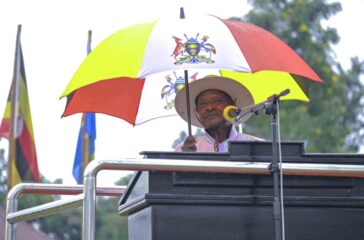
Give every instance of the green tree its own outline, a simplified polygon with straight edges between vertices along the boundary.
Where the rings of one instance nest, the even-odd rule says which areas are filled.
[[[82,227],[82,208],[73,209],[63,212],[59,214],[49,216],[38,219],[40,228],[44,233],[45,232],[54,239],[58,240],[81,239]]]
[[[121,197],[97,197],[96,218],[96,239],[110,239],[127,240],[128,235],[127,226],[127,218],[118,215],[118,202]],[[82,227],[82,209],[72,209],[60,214],[45,217],[40,219],[41,230],[48,233],[50,235],[55,239],[59,240],[70,239],[81,239]],[[129,174],[123,177],[114,184],[126,186],[134,174]]]
[[[123,216],[119,216],[118,209],[120,197],[99,197],[97,206],[96,233],[96,239],[109,239],[128,240],[128,222],[127,217]],[[119,179],[115,184],[116,185],[124,186],[128,185],[130,181],[133,177],[135,173],[131,173]]]
[[[96,216],[97,216],[96,221],[96,239],[108,239],[127,240],[128,238],[127,217],[119,216],[118,211],[118,202],[120,198],[116,197],[99,197],[98,200]]]
[[[81,239],[81,235],[82,211],[79,209],[74,209],[63,213],[49,216],[33,220],[28,222],[38,225],[40,230],[48,234],[54,239],[66,240],[69,239]],[[56,195],[40,194],[24,194],[19,197],[18,202],[18,210],[27,209],[36,206],[55,201],[60,199],[60,196]],[[41,177],[41,183],[63,184],[61,179],[57,179],[53,182],[51,182],[42,176]],[[5,206],[6,196],[6,192],[0,191],[1,204]]]
[[[308,145],[306,151],[315,152],[353,152],[358,151],[364,140],[363,135],[364,120],[363,115],[364,104],[363,100],[364,90],[360,77],[364,72],[364,62],[355,57],[351,59],[352,63],[350,70],[344,70],[340,63],[334,58],[335,55],[332,46],[338,43],[340,39],[336,29],[323,26],[323,22],[342,10],[340,3],[328,3],[324,0],[249,0],[253,8],[246,16],[239,19],[251,22],[273,33],[284,41],[304,59],[324,81],[324,85],[312,84],[310,90],[310,104],[299,102],[280,102],[280,124],[282,140],[294,140],[307,141]],[[261,113],[259,117],[251,118],[245,127],[247,131],[268,139],[271,135],[270,124],[271,118]]]
[[[7,180],[7,165],[5,157],[5,150],[0,148],[0,204],[1,204],[5,203],[6,199],[5,192],[6,192]],[[1,142],[1,137],[0,140]]]
[[[123,186],[127,186],[129,182],[132,178],[134,174],[135,173],[132,173],[128,174],[117,181],[116,182],[115,184],[118,185]]]
[[[35,223],[39,226],[40,230],[48,234],[54,239],[59,240],[77,239],[81,239],[82,209],[72,209],[61,213],[33,220],[32,222]],[[19,198],[19,209],[29,208],[35,206],[55,201],[61,199],[61,196],[57,195],[31,194],[27,194]],[[52,184],[61,184],[63,183],[62,179],[56,179]],[[42,176],[41,183],[51,183]]]
[[[96,239],[110,239],[127,240],[127,218],[118,215],[118,202],[121,197],[97,197]],[[54,239],[57,240],[80,239],[82,238],[82,208],[73,209],[57,214],[44,217],[30,221],[39,227],[40,230],[46,233]],[[18,205],[19,210],[40,205],[62,199],[59,195],[27,194],[25,194],[19,198]],[[129,174],[116,182],[116,185],[127,185],[134,174]],[[5,205],[6,196],[4,192],[0,192],[0,199],[2,199],[2,204]],[[62,184],[62,179],[58,179],[51,183],[56,184]],[[42,177],[41,182],[44,183],[50,183],[48,180]]]

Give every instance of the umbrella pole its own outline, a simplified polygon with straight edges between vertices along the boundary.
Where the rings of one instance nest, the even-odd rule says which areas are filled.
[[[186,93],[186,104],[187,110],[188,126],[188,136],[190,136],[192,135],[191,126],[191,118],[190,103],[189,90],[188,75],[188,71],[186,70],[184,70],[185,85]]]
[[[185,85],[186,93],[186,104],[187,108],[188,128],[188,136],[190,136],[192,135],[191,126],[191,118],[190,105],[189,90],[189,86],[188,79],[189,79],[188,75],[188,71],[186,70],[184,70]],[[185,15],[183,7],[181,7],[180,10],[180,19],[185,19]]]

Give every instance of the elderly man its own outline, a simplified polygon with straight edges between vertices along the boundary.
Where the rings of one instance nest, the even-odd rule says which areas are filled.
[[[210,76],[189,83],[189,89],[190,99],[194,99],[194,102],[191,101],[191,124],[200,128],[204,128],[205,134],[197,139],[193,136],[188,136],[182,145],[177,146],[176,151],[218,152],[227,152],[227,142],[232,140],[251,141],[262,141],[262,139],[249,135],[237,132],[233,124],[224,118],[223,113],[225,108],[232,105],[238,108],[246,108],[253,105],[253,99],[249,91],[243,85],[232,79],[216,76]],[[182,89],[177,94],[175,101],[175,107],[178,113],[183,119],[187,121],[186,99],[186,90]]]

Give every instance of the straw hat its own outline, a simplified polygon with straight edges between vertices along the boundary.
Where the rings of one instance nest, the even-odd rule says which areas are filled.
[[[254,104],[253,98],[251,94],[242,84],[235,80],[229,78],[218,76],[208,76],[203,78],[193,81],[189,84],[190,108],[191,114],[191,124],[202,129],[203,127],[200,122],[197,118],[195,112],[196,108],[196,104],[195,100],[198,94],[206,90],[214,89],[222,91],[229,95],[236,103],[236,108],[246,108]],[[186,96],[186,88],[182,88],[177,94],[175,98],[175,108],[178,114],[186,121],[188,121],[187,113]]]

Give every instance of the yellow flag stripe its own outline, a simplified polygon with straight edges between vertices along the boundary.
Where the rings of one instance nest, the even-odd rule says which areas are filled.
[[[16,162],[15,159],[12,159],[11,164],[11,181],[12,185],[11,187],[22,182],[21,179],[21,178],[18,171],[16,166]]]
[[[11,117],[11,103],[9,100],[6,104],[5,111],[3,117],[3,119],[10,119]]]
[[[28,92],[27,87],[24,80],[22,73],[19,77],[19,108],[21,113],[23,117],[24,125],[25,123],[29,131],[29,133],[32,139],[33,142],[34,140],[34,136],[32,124],[30,108]]]

